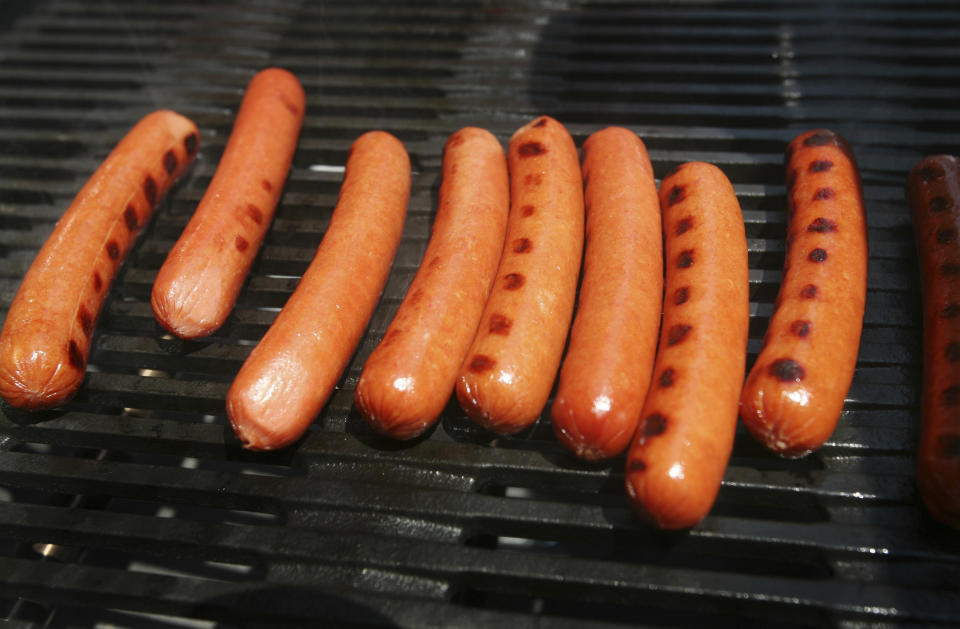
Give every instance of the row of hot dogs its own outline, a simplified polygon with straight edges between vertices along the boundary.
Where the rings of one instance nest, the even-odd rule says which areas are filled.
[[[557,382],[550,418],[559,442],[588,461],[626,454],[626,489],[638,512],[665,528],[690,528],[706,515],[715,501],[732,449],[738,417],[757,439],[782,456],[801,456],[823,445],[837,424],[855,369],[866,295],[867,231],[858,170],[850,146],[836,134],[823,128],[798,135],[786,149],[788,232],[783,280],[760,355],[744,381],[749,315],[747,246],[743,218],[733,187],[719,169],[707,163],[683,163],[663,178],[658,189],[644,143],[626,128],[603,128],[578,147],[562,124],[543,115],[516,131],[506,151],[490,132],[468,126],[450,136],[444,150],[442,183],[433,231],[420,267],[381,342],[365,362],[355,393],[356,407],[375,431],[400,440],[419,436],[434,423],[454,391],[465,413],[483,427],[503,435],[521,431],[539,419]],[[400,140],[375,130],[356,139],[349,152],[338,203],[315,257],[281,312],[240,369],[226,397],[227,416],[239,438],[251,449],[270,450],[294,443],[321,411],[357,347],[386,282],[401,237],[410,191],[410,160]],[[75,198],[27,272],[0,333],[0,394],[12,406],[33,410],[57,407],[71,398],[82,384],[96,320],[118,268],[156,206],[197,153],[199,136],[194,123],[168,110],[147,115],[124,137]],[[276,67],[259,72],[249,84],[218,168],[199,206],[157,275],[150,303],[164,329],[185,339],[210,335],[227,320],[269,227],[292,161],[305,111],[305,94],[294,75]],[[924,160],[910,175],[908,187],[924,276],[926,381],[918,483],[931,513],[952,525],[960,523],[960,386],[953,363],[960,362],[960,244],[957,237],[960,170],[955,159],[940,157]]]

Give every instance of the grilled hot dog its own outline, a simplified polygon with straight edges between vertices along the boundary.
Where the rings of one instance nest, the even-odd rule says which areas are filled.
[[[13,406],[31,410],[49,409],[68,401],[80,387],[85,373],[94,328],[106,296],[118,270],[139,233],[174,181],[191,164],[198,147],[198,131],[193,122],[175,112],[163,110],[148,114],[133,127],[86,182],[55,227],[26,274],[9,309],[0,338],[0,395]]]
[[[559,366],[573,310],[583,243],[583,199],[579,162],[574,141],[560,122],[543,115],[519,129],[509,141],[508,156],[511,187],[511,205],[505,242],[495,284],[481,317],[479,329],[462,365],[456,389],[458,400],[468,415],[478,424],[496,433],[516,433],[535,422],[546,404]]]
[[[771,450],[787,457],[800,457],[821,446],[836,427],[854,374],[865,306],[868,256],[866,224],[857,165],[848,143],[832,131],[818,128],[798,135],[786,150],[787,190],[790,213],[787,240],[787,250],[781,287],[762,349],[746,381],[741,398],[741,416],[748,430]]]
[[[665,240],[666,279],[663,306],[663,321],[652,381],[627,458],[625,476],[627,492],[638,512],[666,530],[692,527],[709,512],[717,496],[732,449],[736,427],[738,399],[744,376],[749,320],[749,275],[745,231],[740,207],[731,184],[719,169],[709,163],[685,163],[662,180],[659,191]]]
[[[431,237],[420,267],[381,342],[366,361],[355,392],[355,402],[362,415],[374,430],[390,437],[406,439],[418,436],[433,424],[451,396],[461,362],[476,332],[482,310],[490,291],[502,250],[509,203],[509,184],[506,159],[502,146],[492,134],[482,129],[468,127],[455,132],[446,143],[443,162],[443,178],[439,193],[439,203]]]
[[[585,190],[586,224],[586,247],[578,307],[551,412],[553,429],[561,443],[578,456],[591,461],[615,456],[624,450],[632,438],[650,383],[662,307],[663,277],[661,218],[654,174],[643,142],[630,130],[610,127],[592,134],[582,146],[582,167]]]
[[[917,482],[921,497],[929,512],[938,520],[955,528],[960,528],[960,280],[960,176],[960,162],[954,156],[938,155],[925,158],[914,167],[907,180],[907,197],[912,211],[922,280],[924,320],[924,375],[921,434],[917,462]]]
[[[151,304],[157,320],[165,329],[182,338],[195,338],[210,335],[221,327],[233,307],[268,229],[289,171],[304,115],[305,99],[303,89],[294,75],[280,68],[269,68],[260,72],[249,82],[231,134],[216,172],[194,214],[157,275],[151,295]]]
[[[355,350],[378,301],[399,244],[409,198],[411,173],[409,156],[400,141],[384,131],[371,131],[362,135],[352,144],[338,201],[327,231],[310,265],[295,290],[259,344],[251,352],[228,391],[225,409],[236,434],[248,449],[271,450],[289,445],[302,435],[325,404]]]

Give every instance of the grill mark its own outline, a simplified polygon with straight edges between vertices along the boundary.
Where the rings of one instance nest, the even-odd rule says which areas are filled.
[[[818,294],[818,287],[813,284],[809,284],[804,286],[800,294],[802,298],[807,299],[811,299],[815,298]]]
[[[520,211],[522,217],[528,217],[532,216],[535,212],[535,206],[528,204],[521,206]]]
[[[488,356],[480,354],[475,354],[471,360],[468,366],[469,371],[473,373],[482,373],[493,368],[496,363],[494,359]]]
[[[805,147],[827,146],[832,144],[837,145],[837,136],[832,132],[826,131],[816,133],[805,138],[802,143]]]
[[[186,151],[188,155],[192,155],[196,152],[198,143],[198,138],[195,133],[191,133],[184,138],[184,146]]]
[[[424,295],[424,291],[419,288],[405,298],[407,306],[410,307],[414,306],[422,300]]]
[[[837,232],[837,224],[832,220],[822,217],[818,217],[811,222],[807,229],[808,232],[823,233]]]
[[[687,302],[689,297],[689,287],[685,286],[677,289],[674,293],[674,305],[680,305]]]
[[[833,199],[835,196],[835,192],[833,188],[829,187],[822,188],[818,188],[814,194],[812,200],[816,201]]]
[[[960,362],[960,343],[956,342],[949,342],[944,349],[944,356],[948,363],[953,363]]]
[[[794,360],[789,358],[775,360],[768,368],[768,373],[782,382],[801,382],[805,376],[805,372],[802,366]]]
[[[953,199],[943,195],[939,195],[932,198],[929,203],[929,209],[931,212],[938,213],[946,211],[953,205]]]
[[[171,149],[164,154],[163,160],[163,164],[164,168],[168,175],[172,176],[176,169],[178,165],[178,160],[176,155],[174,151]]]
[[[157,188],[156,183],[151,175],[147,175],[142,184],[142,188],[146,198],[151,206],[155,204],[157,196]]]
[[[634,459],[629,462],[628,467],[628,472],[633,473],[640,473],[645,471],[647,467],[646,463],[643,461],[638,459]]]
[[[640,429],[641,438],[644,442],[648,438],[662,435],[666,430],[669,422],[667,417],[659,413],[652,413],[645,418]]]
[[[927,183],[934,179],[939,179],[945,177],[945,170],[938,164],[933,164],[935,165],[926,166],[920,169],[918,172],[919,177],[922,182]]]
[[[514,253],[530,253],[532,250],[532,241],[527,238],[519,238],[514,240],[512,244],[512,248]]]
[[[960,403],[960,386],[954,385],[942,390],[941,405],[945,408],[952,408],[956,406]]]
[[[490,318],[488,328],[488,333],[505,336],[509,336],[512,325],[512,320],[504,315],[495,313]]]
[[[120,253],[119,244],[114,240],[110,240],[106,246],[106,251],[109,257],[114,261],[118,260]]]
[[[960,274],[960,264],[952,262],[945,262],[940,267],[940,273],[945,276],[954,276]]]
[[[694,250],[690,249],[689,250],[685,250],[680,253],[677,260],[677,268],[688,268],[693,265],[694,261]]]
[[[662,372],[659,379],[659,386],[663,388],[668,388],[673,386],[675,378],[675,371],[671,366]]]
[[[256,224],[261,225],[263,221],[263,214],[261,210],[254,204],[251,203],[246,206],[245,211],[246,215]]]
[[[98,271],[95,271],[93,275],[93,284],[95,292],[99,293],[103,289],[103,284],[102,279]]]
[[[691,330],[693,326],[686,324],[676,324],[670,328],[668,335],[668,346],[674,346],[684,341]]]
[[[128,205],[123,212],[123,218],[128,231],[133,232],[137,230],[138,226],[138,217],[133,205]]]
[[[269,180],[265,179],[264,178],[261,182],[261,186],[265,191],[270,192],[272,191],[273,187],[273,186]]]
[[[278,96],[284,106],[291,114],[295,116],[299,114],[299,108],[292,102],[282,93],[278,95]]]
[[[518,273],[511,273],[504,276],[504,288],[507,290],[517,290],[523,286],[525,282],[525,276]]]
[[[68,347],[68,359],[71,365],[75,367],[76,369],[81,370],[85,369],[85,359],[76,341],[70,340]]]
[[[82,304],[78,310],[77,319],[83,332],[88,339],[93,331],[94,324],[92,315]]]
[[[809,253],[808,258],[811,262],[820,263],[826,260],[828,256],[827,251],[821,248],[816,248]]]
[[[245,238],[240,235],[237,235],[234,243],[237,250],[241,252],[245,251],[249,246],[249,242]]]
[[[693,226],[693,217],[685,217],[678,222],[674,233],[678,236],[683,234],[690,230]]]
[[[547,153],[548,149],[541,143],[536,141],[531,141],[520,145],[518,148],[518,153],[520,157],[529,157],[541,155]]]
[[[681,185],[674,185],[670,191],[667,201],[668,207],[683,202],[686,197],[685,187]]]
[[[955,241],[957,236],[957,231],[953,228],[943,228],[936,231],[936,239],[939,244],[947,244],[951,243]]]
[[[810,332],[812,324],[809,320],[796,320],[791,323],[790,328],[791,333],[798,337],[803,338],[807,337]]]
[[[538,186],[542,183],[543,178],[542,173],[532,173],[526,175],[524,179],[524,185],[529,187]]]
[[[808,172],[813,173],[828,172],[832,167],[834,163],[830,160],[815,160],[810,163],[808,168]]]

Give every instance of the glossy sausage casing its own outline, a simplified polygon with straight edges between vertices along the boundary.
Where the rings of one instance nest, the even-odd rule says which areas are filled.
[[[510,139],[508,153],[511,187],[511,206],[504,246],[495,283],[480,320],[479,328],[462,366],[456,388],[458,400],[468,415],[481,426],[496,433],[513,434],[535,423],[546,404],[558,369],[571,320],[582,253],[584,222],[582,185],[577,150],[569,133],[558,121],[543,115],[519,129]]]
[[[226,402],[227,415],[236,433],[247,449],[270,450],[290,445],[304,433],[328,400],[357,346],[378,301],[400,241],[410,192],[411,174],[409,155],[400,141],[384,131],[370,131],[357,138],[350,150],[340,195],[327,230],[311,264],[269,330],[244,363],[229,390]]]
[[[709,512],[718,494],[732,450],[736,428],[739,395],[745,371],[749,318],[749,274],[745,230],[740,207],[730,182],[718,168],[705,162],[685,163],[663,179],[659,189],[665,245],[666,278],[663,305],[663,319],[653,378],[626,462],[625,477],[627,493],[639,514],[665,529],[691,528]]]
[[[195,338],[210,335],[222,326],[233,307],[268,230],[290,169],[305,111],[305,95],[297,78],[287,70],[269,67],[255,75],[248,85],[229,139],[215,174],[191,219],[158,273],[152,290],[151,304],[157,320],[165,329],[182,338]]]
[[[960,528],[960,239],[960,162],[954,156],[936,155],[921,160],[910,173],[907,182],[907,196],[913,215],[923,294],[924,380],[921,408],[922,421],[917,463],[917,482],[921,497],[929,512],[938,520],[955,528]]]
[[[509,184],[506,159],[501,143],[488,131],[468,126],[451,135],[446,144],[443,161],[443,178],[431,237],[419,269],[383,339],[366,361],[355,392],[355,404],[370,426],[379,433],[398,439],[409,439],[420,435],[434,423],[451,396],[460,365],[474,336],[495,275],[502,250],[509,204]]]
[[[13,406],[31,410],[49,409],[68,401],[81,386],[89,355],[93,331],[106,296],[118,270],[139,233],[174,181],[191,164],[198,147],[198,129],[193,122],[174,112],[161,109],[144,117],[128,132],[80,190],[36,256],[22,282],[8,312],[0,338],[0,395]]]
[[[746,381],[741,399],[741,416],[750,434],[777,454],[796,458],[820,447],[836,428],[853,377],[858,353],[866,296],[868,254],[866,222],[858,172],[854,157],[846,141],[830,130],[818,129],[799,134],[789,145],[786,153],[787,191],[790,211],[786,255],[782,282],[762,349]]]
[[[643,142],[629,129],[611,127],[595,132],[586,140],[581,150],[586,212],[586,244],[579,302],[551,411],[553,430],[562,444],[579,457],[592,461],[616,456],[626,448],[632,437],[649,387],[661,315],[663,284],[661,217],[654,174]]]

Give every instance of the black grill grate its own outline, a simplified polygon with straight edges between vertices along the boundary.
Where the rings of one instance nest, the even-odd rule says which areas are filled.
[[[82,182],[135,120],[155,107],[173,108],[196,120],[204,135],[198,162],[165,203],[124,267],[101,318],[86,385],[64,412],[0,420],[0,616],[14,626],[213,626],[299,624],[434,626],[868,627],[948,625],[960,621],[960,542],[918,509],[913,470],[920,385],[920,309],[912,230],[901,192],[907,170],[924,154],[960,151],[960,5],[950,2],[582,1],[314,2],[283,1],[121,3],[50,0],[0,8],[0,303],[5,310],[33,256]],[[689,534],[662,534],[639,525],[628,510],[622,490],[622,459],[602,466],[577,463],[556,444],[546,418],[521,437],[499,439],[474,428],[452,402],[436,430],[414,443],[398,445],[374,437],[352,408],[352,393],[364,360],[384,332],[418,266],[429,235],[444,140],[462,125],[483,126],[503,139],[540,112],[565,122],[579,145],[591,132],[611,124],[628,126],[646,140],[658,177],[683,160],[714,161],[733,180],[743,208],[750,248],[752,312],[750,361],[758,350],[780,279],[785,221],[782,150],[799,130],[829,125],[852,141],[861,168],[870,226],[869,294],[860,362],[841,425],[823,450],[801,461],[779,461],[741,434],[713,514]],[[392,275],[366,337],[337,391],[306,439],[291,451],[261,455],[241,451],[226,424],[222,401],[232,377],[308,265],[335,203],[347,148],[357,135],[374,127],[389,130],[406,142],[415,170],[407,224]],[[297,73],[309,95],[306,123],[280,209],[234,316],[213,339],[186,343],[161,335],[147,302],[153,277],[212,177],[248,77],[269,64]]]

